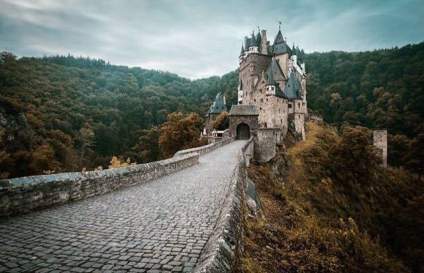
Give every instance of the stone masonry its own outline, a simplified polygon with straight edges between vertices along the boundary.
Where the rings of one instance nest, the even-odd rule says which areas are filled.
[[[198,163],[199,155],[196,153],[186,153],[185,155],[164,160],[120,168],[110,169],[99,171],[65,173],[24,177],[4,180],[0,180],[0,216],[4,216],[23,213],[56,205],[72,201],[76,201],[103,194],[125,187],[147,182],[153,179],[161,177]]]
[[[187,272],[191,272],[197,264],[208,240],[212,234],[219,218],[222,214],[221,210],[233,179],[234,170],[239,163],[239,152],[246,141],[236,141],[200,157],[199,164],[149,182],[76,202],[66,204],[20,216],[0,219],[0,272]]]
[[[388,154],[387,145],[387,130],[374,130],[373,133],[373,140],[374,146],[378,149],[379,149],[382,160],[382,165],[385,167],[387,167],[387,152]]]

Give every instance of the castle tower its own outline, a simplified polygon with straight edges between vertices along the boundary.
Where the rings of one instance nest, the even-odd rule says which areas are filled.
[[[250,38],[246,36],[244,39],[244,50],[240,57],[239,80],[239,85],[243,88],[238,90],[240,95],[239,98],[242,97],[241,103],[246,104],[250,104],[254,99],[254,91],[261,77],[262,72],[265,71],[269,64],[271,59],[269,55],[262,54],[259,50],[262,42],[267,40],[262,39],[261,35],[255,35],[253,32]]]
[[[303,64],[299,64],[298,58],[300,54],[300,50],[296,47],[290,48],[283,36],[280,28],[272,45],[269,44],[265,30],[261,30],[259,34],[252,33],[249,37],[245,37],[240,56],[239,80],[238,93],[238,104],[255,105],[259,113],[258,120],[260,128],[275,129],[279,129],[284,137],[291,122],[294,128],[296,133],[304,138],[305,134],[304,123],[307,110],[306,101],[306,78]]]
[[[279,30],[273,44],[272,51],[273,55],[277,58],[277,60],[283,71],[284,75],[288,76],[289,56],[292,53],[290,48],[286,42],[281,32],[281,30]]]
[[[382,165],[385,167],[387,167],[387,154],[388,150],[387,149],[387,130],[374,130],[373,133],[373,143],[375,147],[379,150],[382,161]]]

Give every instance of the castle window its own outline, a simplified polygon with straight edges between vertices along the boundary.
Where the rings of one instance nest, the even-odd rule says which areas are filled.
[[[263,98],[262,99],[261,97],[260,102],[263,103]]]
[[[288,105],[288,108],[292,108],[292,104],[290,102]]]
[[[266,98],[266,101],[268,101],[268,98]]]
[[[300,103],[298,103],[298,107],[300,108]]]
[[[256,102],[256,99],[254,99],[254,102]]]

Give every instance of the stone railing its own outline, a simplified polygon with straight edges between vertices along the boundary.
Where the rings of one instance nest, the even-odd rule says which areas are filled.
[[[168,159],[144,164],[132,165],[127,167],[110,169],[98,171],[78,172],[64,173],[48,175],[42,175],[0,180],[0,216],[6,216],[24,213],[31,211],[69,202],[83,199],[98,195],[104,194],[121,188],[144,183],[153,179],[158,178],[188,167],[197,164],[199,159],[199,153],[184,153],[182,155]]]
[[[239,154],[239,164],[235,167],[227,194],[221,207],[221,212],[213,232],[201,254],[198,264],[194,270],[194,273],[228,273],[233,271],[233,269],[239,265],[241,252],[242,220],[244,216],[244,212],[245,192],[247,176],[247,167],[254,153],[254,143],[252,137],[243,147]]]
[[[226,139],[206,145],[199,147],[183,150],[178,151],[174,156],[175,157],[176,157],[187,154],[194,153],[198,153],[201,155],[202,155],[209,152],[214,150],[227,144],[228,144],[234,140],[233,138],[226,138]]]

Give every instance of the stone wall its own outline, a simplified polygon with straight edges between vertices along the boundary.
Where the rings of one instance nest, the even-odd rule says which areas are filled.
[[[198,153],[201,155],[207,153],[225,145],[228,144],[234,140],[233,138],[227,137],[228,138],[224,138],[220,141],[212,143],[199,147],[183,150],[178,151],[174,156],[174,157],[178,157],[180,156],[189,154],[194,153]]]
[[[305,140],[306,138],[305,127],[305,123],[304,114],[302,113],[295,113],[294,116],[294,123],[295,131],[301,138],[301,140]]]
[[[239,265],[242,247],[241,245],[242,225],[244,214],[245,192],[247,177],[247,172],[246,168],[253,152],[254,146],[253,138],[251,138],[241,150],[239,156],[239,163],[234,170],[229,189],[222,205],[220,215],[213,232],[201,254],[199,261],[193,273],[227,273],[232,272],[234,268]]]
[[[198,164],[199,153],[186,153],[182,155],[165,160],[119,168],[98,171],[63,173],[58,174],[34,176],[10,179],[4,180],[0,180],[0,217],[25,213],[30,211],[44,208],[107,193],[121,188],[143,183],[169,174],[193,165]]]
[[[259,162],[267,162],[275,156],[277,152],[277,144],[281,143],[282,139],[282,130],[279,128],[261,128],[257,130],[257,137],[255,143],[255,159]]]

